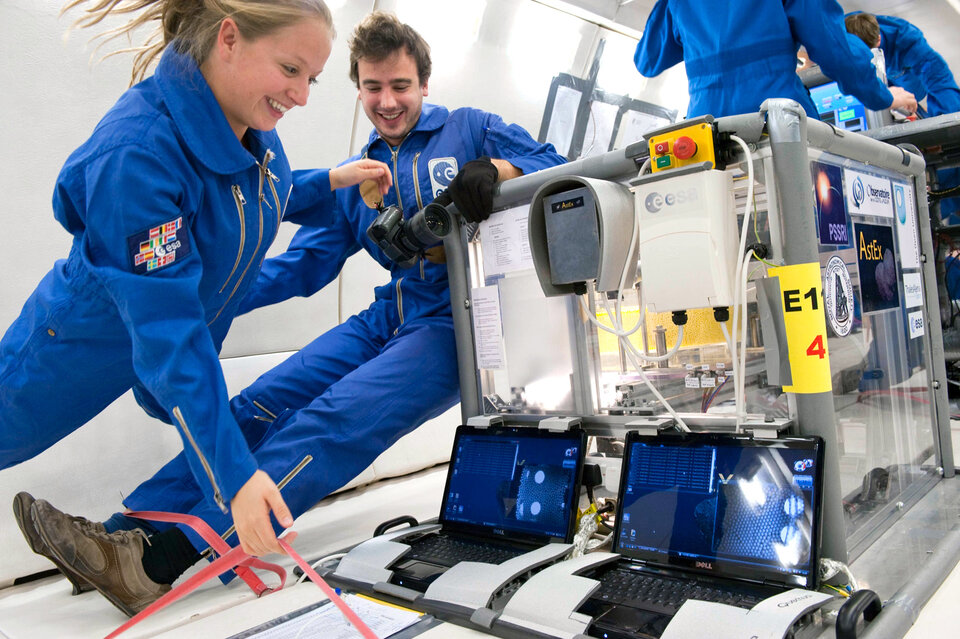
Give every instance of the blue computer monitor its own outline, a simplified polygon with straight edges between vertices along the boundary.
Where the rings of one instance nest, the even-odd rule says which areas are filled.
[[[827,83],[809,88],[810,94],[818,110],[820,120],[831,124],[840,129],[851,131],[865,131],[869,128],[866,115],[866,108],[857,98],[842,93],[836,81],[832,81]]]

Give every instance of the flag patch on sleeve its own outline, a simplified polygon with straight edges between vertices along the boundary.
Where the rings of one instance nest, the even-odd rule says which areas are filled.
[[[133,270],[134,274],[148,274],[169,265],[190,254],[191,250],[188,233],[183,229],[182,216],[168,222],[128,237],[128,245],[132,261]]]

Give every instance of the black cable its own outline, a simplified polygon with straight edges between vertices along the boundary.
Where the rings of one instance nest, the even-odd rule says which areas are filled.
[[[960,194],[960,185],[959,185],[942,190],[934,190],[928,191],[928,198],[935,200],[946,199],[944,198],[950,197],[955,194]]]

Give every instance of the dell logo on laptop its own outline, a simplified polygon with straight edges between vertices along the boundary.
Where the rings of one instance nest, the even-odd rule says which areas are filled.
[[[712,562],[696,561],[695,563],[695,567],[698,568],[704,569],[711,570],[713,569]]]

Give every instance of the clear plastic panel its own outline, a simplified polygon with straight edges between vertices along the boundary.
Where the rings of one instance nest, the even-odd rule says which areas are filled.
[[[840,468],[847,538],[862,539],[881,526],[891,510],[935,474],[934,415],[929,366],[930,349],[924,329],[923,294],[915,214],[915,184],[908,177],[811,150],[822,271],[834,284],[826,283],[825,295],[845,296],[840,260],[848,273],[852,294],[849,320],[832,318],[828,303],[828,337],[840,452]],[[830,224],[840,218],[816,191],[818,179],[822,190],[827,186],[843,200],[846,229]]]
[[[933,397],[930,390],[929,343],[923,329],[923,292],[918,248],[904,219],[915,215],[915,185],[910,178],[811,149],[811,178],[814,189],[831,188],[842,206],[838,222],[822,209],[822,193],[816,212],[825,295],[844,296],[847,307],[837,303],[828,314],[828,345],[840,451],[840,468],[847,537],[851,546],[883,529],[893,507],[919,493],[935,474]],[[596,328],[586,314],[609,326],[615,302],[591,291],[583,306],[576,296],[546,298],[541,290],[526,247],[525,207],[501,213],[513,222],[480,232],[470,245],[473,287],[496,291],[503,357],[497,366],[480,368],[485,412],[630,417],[664,412],[627,358],[617,337]],[[711,309],[690,311],[682,343],[675,355],[664,362],[644,364],[646,375],[676,411],[683,413],[730,414],[735,412],[730,351]],[[768,381],[754,283],[765,276],[768,264],[753,260],[748,269],[745,404],[747,413],[797,418],[790,396]],[[732,168],[740,229],[748,203],[753,209],[749,240],[769,247],[769,265],[782,264],[783,241],[778,225],[776,186],[766,181],[774,172],[768,147],[757,151],[754,201],[746,202],[747,176],[738,168]],[[644,314],[645,325],[628,338],[639,352],[653,355],[671,350],[679,335],[668,314]],[[884,189],[898,202],[888,213],[880,208],[851,210],[847,185],[860,176],[867,196]],[[630,289],[620,297],[621,326],[631,328],[639,318],[640,290]],[[489,257],[506,253],[504,236],[517,243],[505,264]],[[849,291],[836,283],[838,260],[849,275]],[[818,184],[818,171],[825,165],[836,184]],[[869,250],[877,256],[868,275],[860,271]]]

